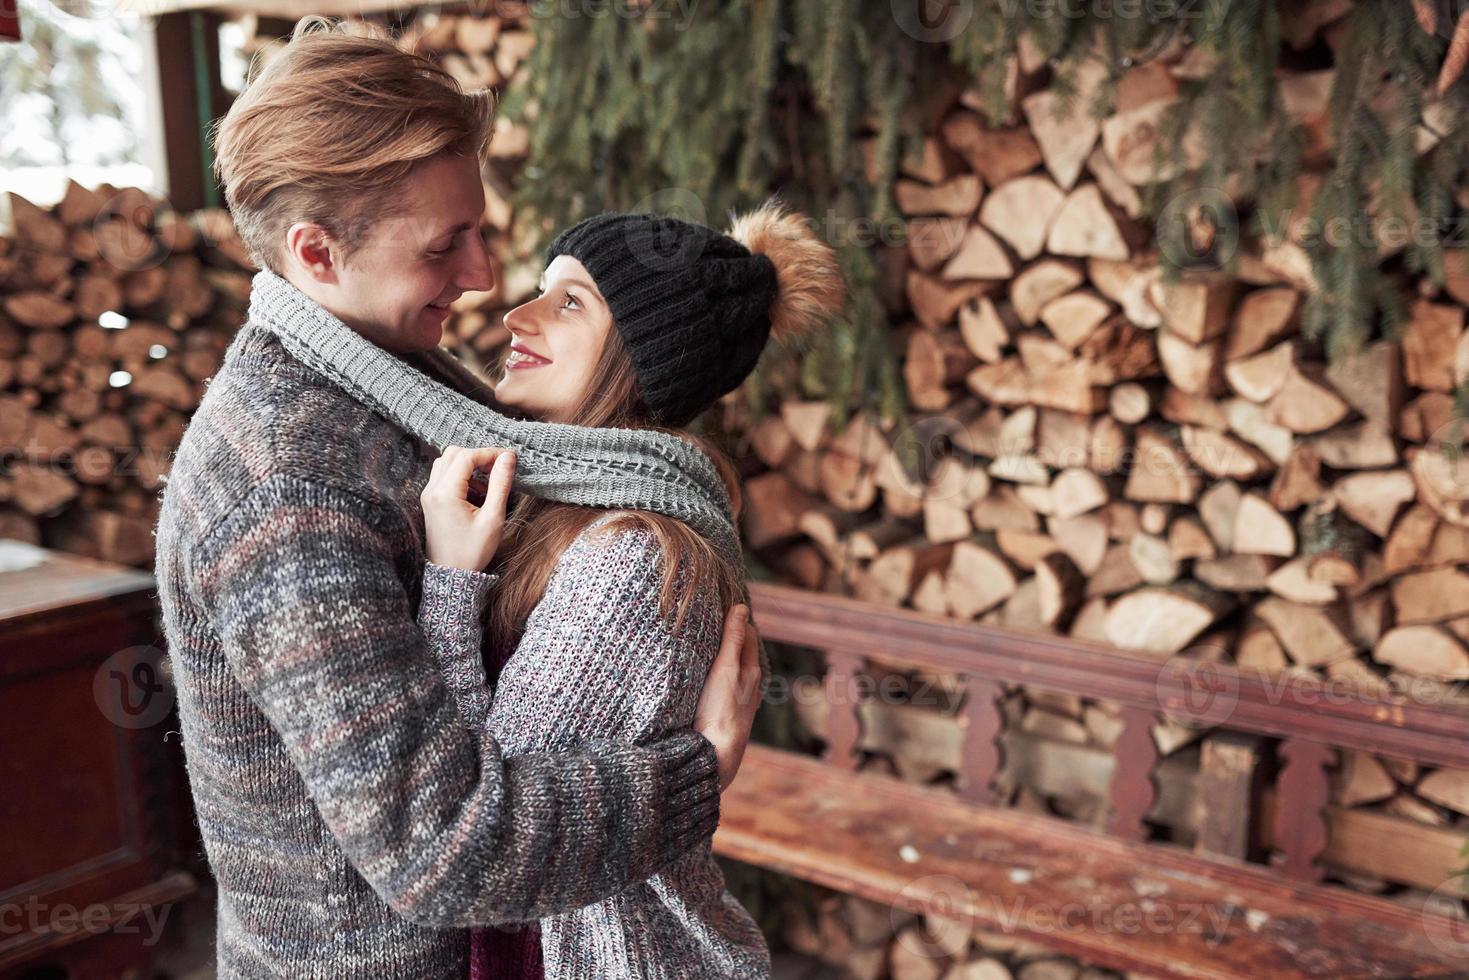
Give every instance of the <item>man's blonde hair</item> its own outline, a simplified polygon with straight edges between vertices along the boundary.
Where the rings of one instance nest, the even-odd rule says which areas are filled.
[[[285,231],[296,221],[320,223],[348,255],[364,242],[374,221],[391,215],[396,189],[416,165],[446,151],[485,159],[494,115],[494,97],[490,91],[464,92],[454,78],[425,56],[404,50],[379,30],[357,26],[350,30],[323,18],[307,18],[297,25],[290,42],[247,87],[215,130],[216,167],[239,233],[259,263],[281,272]]]

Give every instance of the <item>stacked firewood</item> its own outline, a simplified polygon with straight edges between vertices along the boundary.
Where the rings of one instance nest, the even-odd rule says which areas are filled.
[[[844,977],[859,980],[1115,980],[1120,974],[1082,963],[1008,932],[978,929],[970,922],[945,917],[941,909],[923,916],[849,895],[821,894],[812,906],[790,903],[781,916],[781,940],[789,948],[836,967]],[[1130,980],[1147,980],[1140,974],[1130,974]]]
[[[905,160],[895,194],[908,231],[902,253],[882,263],[909,314],[897,318],[910,411],[906,418],[860,417],[833,431],[825,404],[792,399],[757,420],[729,403],[726,422],[750,453],[745,538],[765,564],[790,583],[962,620],[1057,633],[1168,657],[1183,655],[1370,692],[1389,690],[1438,703],[1462,703],[1469,662],[1469,478],[1452,391],[1469,377],[1469,265],[1451,252],[1445,287],[1405,281],[1417,296],[1402,334],[1333,359],[1301,329],[1302,306],[1316,287],[1303,243],[1320,173],[1302,174],[1298,208],[1273,238],[1244,235],[1209,268],[1170,269],[1143,217],[1142,191],[1154,179],[1157,124],[1199,56],[1182,48],[1125,73],[1110,117],[1058,114],[1055,96],[1025,86],[1043,68],[1021,48],[1014,71],[1015,116],[1008,125],[986,126],[972,92],[959,94],[914,157]],[[1411,870],[1384,866],[1366,846],[1334,848],[1326,859],[1371,891],[1406,882],[1430,890],[1455,863],[1469,825],[1469,773],[1427,770],[1364,754],[1343,761],[1334,802],[1360,816],[1339,825],[1359,843],[1403,831],[1396,817],[1434,854]],[[1026,690],[1009,699],[1012,802],[1088,820],[1099,820],[1119,720],[1110,705]],[[947,777],[957,768],[962,731],[951,713],[876,702],[863,708],[863,737],[870,761],[922,782]],[[1286,104],[1314,142],[1307,161],[1323,159],[1329,71],[1285,76]],[[1197,766],[1199,732],[1161,721],[1153,733],[1164,758],[1180,752],[1174,788]],[[1201,255],[1229,228],[1204,220],[1203,209],[1182,201]],[[824,720],[818,698],[796,699],[807,726],[819,733]],[[1100,76],[1080,79],[1075,105],[1086,107]],[[1171,825],[1186,839],[1191,818],[1182,804]]]
[[[89,191],[73,182],[56,208],[43,209],[12,193],[9,199],[13,236],[0,239],[0,481],[0,538],[14,538],[131,565],[151,565],[158,494],[189,416],[242,319],[250,285],[250,261],[224,212],[208,211],[186,217],[165,211],[142,191],[105,186]]]

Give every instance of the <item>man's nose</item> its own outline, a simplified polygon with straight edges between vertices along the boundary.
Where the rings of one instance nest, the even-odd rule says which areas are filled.
[[[468,250],[468,257],[462,265],[457,284],[464,291],[488,291],[494,288],[496,280],[486,244],[481,236],[476,235]]]

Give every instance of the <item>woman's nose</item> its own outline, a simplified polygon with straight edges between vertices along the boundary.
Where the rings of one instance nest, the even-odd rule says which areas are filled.
[[[506,327],[514,334],[529,334],[538,332],[536,312],[535,308],[536,304],[534,300],[515,307],[504,314],[503,321]]]

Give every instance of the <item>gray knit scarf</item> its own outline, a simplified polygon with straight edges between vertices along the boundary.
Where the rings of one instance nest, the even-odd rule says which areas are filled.
[[[692,443],[665,433],[645,430],[598,428],[511,419],[463,392],[472,392],[487,402],[490,390],[448,352],[441,349],[415,356],[456,387],[443,385],[403,360],[374,345],[277,274],[264,269],[254,277],[248,320],[274,334],[290,353],[440,452],[449,445],[504,447],[518,454],[514,489],[554,501],[597,507],[645,510],[677,518],[711,541],[736,570],[744,568],[728,495],[711,460]]]

